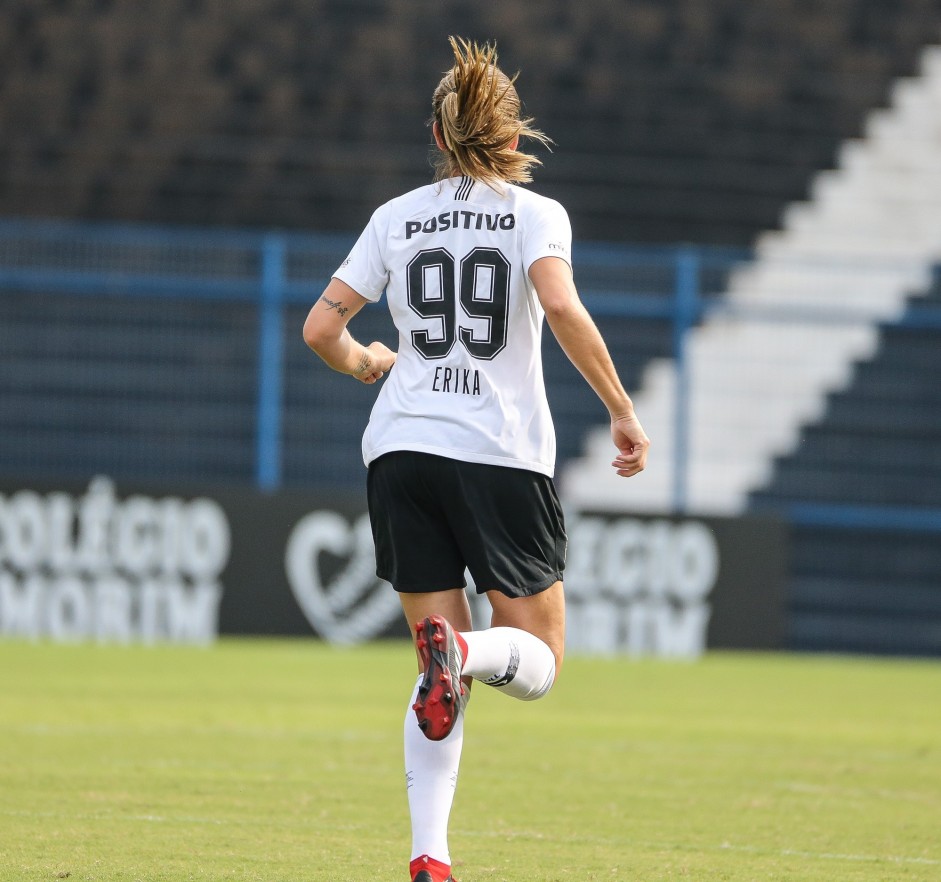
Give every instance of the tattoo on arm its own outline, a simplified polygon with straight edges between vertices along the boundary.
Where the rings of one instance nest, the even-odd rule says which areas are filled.
[[[340,301],[335,301],[331,300],[324,295],[322,295],[320,300],[325,303],[328,310],[336,310],[341,317],[346,315],[349,310],[349,307],[344,307]]]
[[[356,376],[361,376],[371,371],[372,364],[372,360],[369,352],[364,350],[361,358],[356,367],[354,368],[353,373]]]

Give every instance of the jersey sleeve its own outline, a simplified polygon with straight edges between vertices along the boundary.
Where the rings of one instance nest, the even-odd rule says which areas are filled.
[[[543,199],[526,223],[522,244],[522,252],[523,264],[527,271],[536,260],[547,256],[559,257],[571,266],[572,262],[571,254],[572,238],[571,226],[567,212],[561,204],[552,199]]]
[[[389,273],[384,256],[385,228],[387,223],[384,206],[376,210],[347,257],[332,276],[343,281],[364,298],[374,302],[379,300],[388,282]]]

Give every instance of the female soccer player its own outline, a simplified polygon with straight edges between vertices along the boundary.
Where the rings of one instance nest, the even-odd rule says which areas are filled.
[[[304,340],[331,367],[370,385],[392,371],[377,397],[363,440],[369,508],[379,575],[397,590],[415,641],[421,672],[410,699],[405,726],[405,767],[412,828],[410,879],[414,882],[449,882],[451,875],[447,830],[462,748],[465,705],[474,679],[521,700],[539,699],[550,690],[562,665],[565,627],[562,577],[566,546],[563,517],[553,482],[555,438],[543,382],[540,342],[544,316],[563,349],[610,413],[616,474],[630,477],[644,469],[649,442],[620,381],[601,335],[578,298],[570,265],[571,227],[562,205],[520,187],[539,160],[517,149],[521,136],[547,144],[548,138],[523,118],[514,82],[497,67],[496,47],[450,38],[455,62],[434,90],[432,130],[438,153],[436,181],[381,205],[305,321]],[[384,290],[399,337],[397,353],[377,341],[365,346],[353,339],[346,326],[365,304],[378,301]],[[473,630],[465,592],[465,567],[492,605],[491,628]]]

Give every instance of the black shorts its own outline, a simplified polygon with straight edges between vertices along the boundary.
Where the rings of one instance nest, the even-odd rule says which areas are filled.
[[[367,484],[369,512],[376,549],[377,575],[403,593],[424,593],[466,586],[465,567],[470,571],[479,594],[495,589],[510,597],[529,596],[545,590],[562,578],[567,544],[562,510],[552,479],[530,470],[467,462],[420,452],[398,451],[381,456],[369,465]]]

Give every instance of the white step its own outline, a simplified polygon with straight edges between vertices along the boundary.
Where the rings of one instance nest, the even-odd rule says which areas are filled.
[[[928,287],[932,265],[941,258],[941,47],[930,47],[922,57],[923,76],[896,84],[892,108],[871,114],[866,139],[847,142],[840,152],[840,169],[820,174],[811,189],[813,200],[788,207],[782,231],[765,233],[757,242],[755,261],[732,272],[721,304],[690,335],[687,346],[688,372],[686,499],[690,512],[733,514],[742,511],[750,493],[769,479],[775,457],[794,450],[802,427],[821,417],[828,394],[847,386],[856,361],[872,357],[877,343],[877,323],[900,316],[908,297]],[[565,505],[586,508],[664,512],[672,511],[676,500],[675,445],[677,379],[672,361],[659,359],[649,366],[634,397],[636,409],[653,443],[646,472],[628,480],[617,478],[610,464],[615,452],[606,427],[591,431],[585,441],[585,456],[558,476]]]

